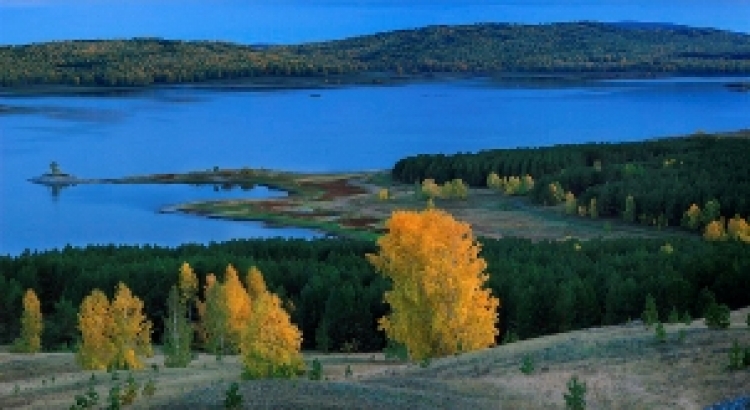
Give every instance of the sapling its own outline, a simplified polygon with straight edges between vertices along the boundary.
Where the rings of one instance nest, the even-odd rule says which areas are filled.
[[[667,334],[665,329],[662,323],[658,322],[655,329],[655,335],[657,342],[664,343],[666,342],[667,338]]]
[[[586,407],[585,394],[586,396],[586,382],[580,383],[577,376],[573,376],[567,384],[568,389],[568,393],[564,393],[564,397],[567,410],[584,410]]]
[[[529,375],[533,373],[535,369],[535,366],[533,358],[529,355],[525,355],[522,360],[522,363],[520,367],[521,372],[525,374],[525,375]]]

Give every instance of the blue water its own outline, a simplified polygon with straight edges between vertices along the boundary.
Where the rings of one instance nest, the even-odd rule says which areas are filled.
[[[321,98],[309,98],[310,91],[223,92],[180,87],[159,89],[118,97],[20,97],[0,93],[0,104],[33,108],[34,113],[0,115],[0,254],[92,243],[153,243],[167,245],[259,236],[314,236],[309,230],[264,228],[260,223],[241,223],[157,213],[163,206],[186,201],[284,194],[265,190],[216,192],[210,187],[174,186],[76,186],[53,195],[44,187],[29,183],[26,179],[44,172],[53,159],[64,170],[83,177],[113,177],[160,172],[180,172],[214,167],[262,167],[314,172],[389,168],[398,158],[416,153],[473,151],[481,149],[594,141],[622,141],[695,132],[750,128],[750,93],[731,93],[721,86],[726,79],[687,79],[652,81],[611,81],[552,87],[498,84],[483,80],[409,84],[404,86],[345,88],[319,91]],[[532,23],[579,20],[621,21],[630,20],[668,22],[750,32],[750,2],[739,0],[517,0],[513,1],[341,0],[219,0],[0,0],[0,45],[52,40],[154,36],[177,39],[227,40],[243,43],[297,43],[427,25],[497,21]]]
[[[225,40],[243,43],[294,43],[339,38],[353,35],[436,24],[468,24],[478,22],[507,22],[538,23],[581,20],[615,21],[632,20],[673,23],[719,28],[750,33],[750,2],[739,0],[465,0],[221,0],[0,0],[0,44],[13,44],[77,38],[128,38],[136,36],[154,36],[179,39]]]
[[[39,109],[35,114],[0,115],[0,253],[17,253],[26,248],[36,249],[93,243],[156,243],[164,245],[257,236],[310,236],[306,230],[268,230],[259,224],[221,221],[157,213],[161,207],[185,201],[280,194],[255,190],[216,192],[210,187],[174,186],[78,186],[65,189],[55,198],[47,189],[25,180],[46,170],[51,161],[57,161],[63,170],[84,177],[114,177],[138,174],[200,170],[217,166],[229,168],[260,167],[316,172],[389,168],[400,157],[420,153],[450,153],[502,147],[533,146],[595,141],[623,141],[690,133],[700,130],[708,132],[750,128],[750,94],[727,91],[722,84],[729,79],[682,79],[595,82],[557,88],[501,85],[484,80],[415,83],[403,86],[345,88],[316,91],[321,97],[312,99],[307,90],[235,92],[200,90],[184,87],[159,89],[123,97],[34,97],[0,96],[0,104]]]

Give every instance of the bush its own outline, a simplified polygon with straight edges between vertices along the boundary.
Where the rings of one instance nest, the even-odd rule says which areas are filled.
[[[525,355],[522,360],[522,363],[520,367],[521,372],[525,374],[525,375],[529,375],[533,373],[535,369],[535,366],[534,361],[532,357],[528,355]]]
[[[568,393],[564,393],[565,406],[567,410],[584,410],[586,407],[585,394],[586,396],[586,384],[579,381],[577,376],[573,376],[567,384],[568,389]]]
[[[658,343],[665,343],[667,339],[667,334],[665,329],[662,323],[660,322],[656,324],[655,333],[655,337]]]
[[[319,360],[315,358],[312,362],[312,368],[308,373],[308,377],[311,381],[312,380],[318,381],[322,379],[322,366]]]
[[[724,304],[718,304],[713,302],[708,305],[704,316],[706,325],[712,329],[727,329],[730,325],[730,310],[728,306]]]
[[[743,349],[736,340],[733,343],[732,347],[729,351],[729,360],[728,369],[731,371],[740,370],[745,367],[746,360],[745,355],[747,349],[743,350]]]
[[[238,383],[234,382],[226,392],[224,403],[224,409],[238,409],[242,408],[243,397],[239,392],[239,387]]]

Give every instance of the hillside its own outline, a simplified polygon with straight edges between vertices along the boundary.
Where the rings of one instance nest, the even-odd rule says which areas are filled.
[[[384,358],[382,354],[333,354],[305,353],[305,361],[319,359],[323,365],[324,382],[304,379],[239,381],[241,366],[236,357],[228,357],[222,363],[203,353],[186,369],[164,369],[160,355],[149,361],[158,368],[132,373],[141,387],[149,380],[155,381],[156,393],[149,398],[138,395],[133,408],[195,409],[221,406],[231,383],[237,381],[245,408],[352,409],[441,409],[464,408],[485,409],[563,409],[567,380],[575,374],[587,385],[587,409],[702,409],[711,404],[745,394],[750,383],[750,370],[731,372],[725,368],[733,339],[746,346],[750,343],[750,330],[743,321],[750,309],[746,308],[732,313],[732,326],[727,330],[708,330],[700,320],[690,325],[667,325],[667,342],[656,343],[653,332],[636,323],[563,333],[436,360],[425,367],[403,364]],[[0,353],[0,407],[32,409],[66,408],[74,403],[74,397],[92,388],[100,395],[99,403],[103,405],[112,385],[126,386],[127,372],[120,372],[116,378],[104,372],[79,371],[71,353],[45,353],[33,355],[15,355]],[[519,370],[525,356],[532,358],[534,369],[528,376]],[[344,376],[347,365],[353,370],[351,377]],[[684,332],[683,340],[678,339],[680,330]]]
[[[334,41],[285,46],[248,46],[222,42],[165,40],[156,38],[136,38],[128,40],[78,40],[0,47],[0,86],[52,85],[89,86],[141,86],[153,84],[193,83],[213,80],[287,77],[334,78],[338,81],[358,81],[349,77],[370,74],[390,75],[421,75],[446,72],[490,75],[506,73],[565,74],[620,76],[750,74],[750,35],[711,29],[678,26],[579,22],[536,25],[495,23],[455,26],[437,26],[381,33]]]

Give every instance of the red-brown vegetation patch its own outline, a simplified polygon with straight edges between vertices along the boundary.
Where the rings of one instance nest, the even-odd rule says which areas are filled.
[[[343,218],[340,220],[340,224],[347,227],[358,228],[369,228],[379,223],[381,221],[377,218],[371,217],[359,217],[357,218]]]
[[[309,185],[321,190],[323,192],[320,198],[322,200],[333,200],[337,198],[346,197],[367,193],[367,191],[361,187],[350,184],[349,180],[345,178],[340,179],[336,179],[325,181],[318,181],[309,183]]]

